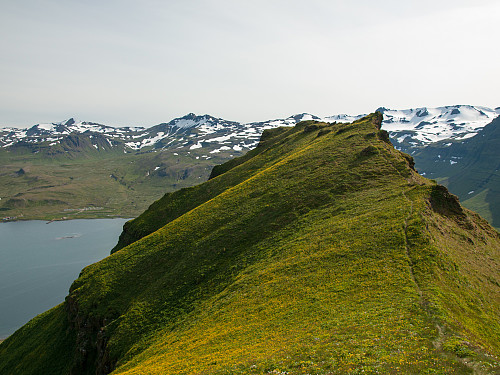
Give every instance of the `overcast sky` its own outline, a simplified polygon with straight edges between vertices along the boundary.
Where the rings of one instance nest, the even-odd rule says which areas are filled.
[[[345,0],[247,0],[105,0],[0,0],[0,126],[30,126],[37,123],[61,121],[70,117],[112,125],[151,126],[191,112],[245,122],[281,118],[297,113],[307,112],[322,116],[343,113],[355,114],[371,112],[380,106],[399,109],[426,106],[467,104],[500,107],[500,41],[500,0],[405,0]]]

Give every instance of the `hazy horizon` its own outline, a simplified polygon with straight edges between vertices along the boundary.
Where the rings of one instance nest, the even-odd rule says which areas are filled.
[[[444,0],[438,3],[429,0],[402,2],[387,0],[375,3],[364,0],[350,2],[318,0],[307,2],[278,0],[245,2],[222,0],[194,0],[190,2],[149,0],[66,2],[59,0],[21,0],[3,4],[0,20],[1,40],[0,81],[0,127],[28,127],[38,123],[58,122],[70,118],[116,126],[152,126],[190,113],[205,114],[245,123],[285,117],[305,112],[320,116],[369,113],[381,106],[396,109],[466,104],[498,108],[500,102],[495,102],[500,76],[497,68],[500,54],[494,43],[500,11],[500,4],[494,0]]]
[[[0,126],[0,129],[5,128],[19,128],[17,129],[29,128],[38,124],[64,123],[72,119],[76,122],[88,122],[115,127],[141,127],[148,128],[163,123],[167,123],[173,120],[189,115],[194,112],[190,112],[178,117],[169,119],[153,124],[138,125],[129,123],[125,124],[111,124],[105,123],[91,119],[81,119],[70,116],[60,121],[39,122],[23,126],[18,125],[16,126]],[[324,118],[326,117],[344,114],[352,116],[363,115],[367,115],[373,112],[377,109],[384,106],[380,106],[375,109],[362,113],[332,113],[325,116],[317,116]],[[219,116],[208,113],[193,113],[197,116],[203,116],[207,115],[229,121],[239,122],[243,124],[248,123],[248,122],[239,121],[238,119],[227,118],[223,118]],[[318,114],[306,112],[294,113],[287,116],[284,116],[280,119],[285,119],[294,115],[307,114],[315,116]],[[255,122],[262,122],[272,120],[279,120],[279,118],[269,118],[252,121]],[[392,110],[402,110],[417,109],[420,107],[416,107],[412,108],[386,108]],[[465,105],[470,105],[468,104],[454,104],[456,105],[438,106],[441,107],[449,107]],[[492,110],[500,110],[500,107],[486,107]],[[480,107],[485,108],[485,106],[473,105],[475,107]]]

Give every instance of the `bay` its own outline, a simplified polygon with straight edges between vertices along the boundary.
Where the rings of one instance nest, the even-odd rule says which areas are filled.
[[[84,220],[55,221],[48,224],[44,221],[25,221],[0,223],[0,339],[4,339],[37,315],[63,302],[73,281],[77,278],[83,268],[108,256],[112,247],[116,244],[123,225],[128,219],[90,219]]]

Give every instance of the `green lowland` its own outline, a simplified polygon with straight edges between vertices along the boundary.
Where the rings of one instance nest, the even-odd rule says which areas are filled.
[[[201,157],[208,151],[183,149],[167,150],[153,150],[124,153],[122,148],[112,147],[102,136],[96,149],[91,141],[96,142],[98,135],[94,134],[69,135],[61,144],[50,146],[48,142],[37,144],[20,143],[7,149],[0,147],[0,218],[9,218],[20,220],[40,219],[45,220],[57,219],[123,217],[136,217],[166,192],[173,191],[206,181],[213,166],[242,153],[233,150],[211,155],[210,159]]]
[[[135,220],[129,222],[111,256],[85,268],[72,286],[65,302],[30,321],[0,345],[0,374],[443,374],[498,374],[500,370],[500,235],[484,219],[462,207],[446,188],[420,176],[413,168],[413,158],[392,148],[386,132],[380,130],[381,115],[377,113],[350,124],[303,122],[294,127],[265,131],[257,149],[214,169],[208,182],[165,195]]]

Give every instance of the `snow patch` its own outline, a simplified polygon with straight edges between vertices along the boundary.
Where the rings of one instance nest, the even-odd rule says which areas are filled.
[[[188,149],[192,150],[200,148],[202,148],[202,145],[200,140],[197,144],[190,146],[190,148]]]
[[[231,150],[231,148],[226,146],[223,146],[218,149],[216,149],[210,152],[212,154],[217,153],[221,153],[219,152],[223,151]]]

